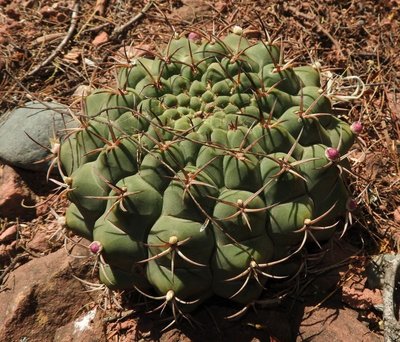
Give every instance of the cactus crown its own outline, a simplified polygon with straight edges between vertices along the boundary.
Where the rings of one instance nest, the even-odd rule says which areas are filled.
[[[342,177],[347,163],[345,156],[361,126],[357,124],[351,127],[333,114],[331,101],[321,88],[319,68],[308,65],[299,67],[284,61],[282,49],[273,42],[250,43],[243,35],[243,29],[237,27],[223,38],[214,37],[210,42],[194,32],[185,37],[172,37],[163,53],[154,53],[153,58],[141,57],[131,61],[131,65],[120,70],[118,91],[97,90],[85,99],[85,115],[81,117],[81,127],[62,142],[59,159],[71,203],[66,215],[69,230],[94,242],[90,246],[92,253],[100,254],[100,280],[112,289],[135,289],[150,296],[152,288],[165,303],[174,306],[176,313],[190,311],[213,294],[247,305],[257,299],[270,281],[295,275],[302,266],[301,252],[308,240],[318,244],[330,237],[338,228],[338,218],[348,213],[349,194]]]

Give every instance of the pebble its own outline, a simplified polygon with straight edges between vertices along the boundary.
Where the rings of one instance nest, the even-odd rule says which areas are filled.
[[[28,170],[39,171],[47,171],[50,161],[38,162],[48,157],[50,152],[40,145],[50,148],[50,141],[54,136],[55,132],[59,132],[57,135],[63,134],[59,131],[65,128],[64,119],[68,127],[77,127],[68,113],[67,106],[53,102],[43,102],[33,101],[27,103],[22,107],[13,110],[0,116],[0,161],[5,164]]]
[[[12,225],[4,230],[0,235],[0,243],[5,243],[11,240],[15,239],[15,238],[17,234],[17,227],[16,225]]]
[[[21,204],[23,200],[28,205],[33,205],[35,202],[35,197],[33,193],[29,188],[20,175],[11,167],[6,165],[0,166],[0,217],[15,219],[19,217],[27,219],[35,216],[35,209],[22,206]],[[0,237],[0,242],[3,240]]]

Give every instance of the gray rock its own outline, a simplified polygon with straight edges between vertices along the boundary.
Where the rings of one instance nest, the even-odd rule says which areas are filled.
[[[385,342],[389,342],[400,341],[400,321],[397,319],[399,307],[398,301],[400,288],[400,283],[399,279],[400,275],[400,254],[382,254],[384,255],[372,256],[372,262],[368,265],[367,270],[368,282],[370,286],[376,286],[382,288],[383,305],[384,339]]]
[[[59,103],[51,102],[40,102],[34,101],[27,103],[22,107],[13,110],[0,117],[0,161],[9,165],[29,170],[40,171],[47,171],[50,161],[40,162],[50,155],[49,151],[42,146],[50,148],[50,140],[55,136],[59,136],[66,133],[61,131],[65,128],[65,123],[69,127],[76,126],[68,111],[68,107]]]
[[[369,288],[373,289],[377,288],[382,289],[384,283],[385,271],[388,263],[392,262],[396,259],[396,255],[392,254],[381,254],[373,256],[372,257],[366,268],[367,276],[367,284]]]

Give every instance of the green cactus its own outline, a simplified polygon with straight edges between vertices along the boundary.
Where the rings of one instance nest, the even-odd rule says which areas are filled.
[[[302,266],[301,252],[308,243],[318,243],[327,240],[339,229],[337,221],[349,211],[347,204],[350,197],[343,178],[343,169],[347,166],[345,156],[358,132],[333,115],[331,102],[322,90],[319,70],[311,66],[283,65],[281,48],[273,42],[250,43],[236,27],[233,33],[210,41],[173,36],[162,55],[152,58],[139,58],[120,70],[118,91],[97,90],[86,98],[81,128],[62,142],[59,158],[71,203],[66,216],[67,225],[74,233],[94,241],[92,252],[101,255],[100,280],[112,289],[133,289],[163,301],[182,313],[191,311],[213,294],[247,305],[257,300],[272,278],[291,276]]]

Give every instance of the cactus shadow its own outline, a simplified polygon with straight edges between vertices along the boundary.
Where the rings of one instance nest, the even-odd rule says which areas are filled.
[[[31,191],[35,194],[39,196],[44,196],[48,194],[58,186],[51,181],[47,181],[45,172],[27,170],[17,167],[13,167],[14,170]],[[59,181],[62,181],[61,177],[57,174],[51,174],[50,178],[54,178]]]
[[[151,340],[164,341],[170,340],[199,342],[208,341],[235,341],[239,342],[262,341],[276,341],[283,342],[324,340],[322,334],[325,327],[337,320],[344,307],[341,300],[341,291],[338,285],[342,273],[348,269],[348,265],[331,267],[356,254],[357,248],[344,241],[333,241],[329,250],[321,261],[319,268],[329,267],[330,269],[314,279],[300,294],[291,296],[278,305],[255,310],[249,309],[246,314],[238,320],[233,321],[225,319],[242,308],[220,298],[212,297],[191,315],[193,320],[192,324],[184,320],[165,332],[160,332],[168,323],[161,323],[158,316],[152,318]],[[142,324],[140,318],[137,325],[148,324],[148,317],[143,317]]]

